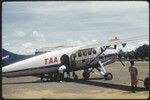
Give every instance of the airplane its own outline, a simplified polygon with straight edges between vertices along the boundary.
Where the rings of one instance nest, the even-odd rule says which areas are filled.
[[[84,79],[89,79],[91,71],[92,73],[94,69],[97,69],[99,73],[103,76],[105,80],[112,80],[113,76],[110,72],[106,71],[105,66],[109,64],[113,63],[117,60],[119,60],[123,66],[125,66],[118,56],[118,53],[120,53],[116,50],[119,44],[120,45],[123,47],[125,47],[127,43],[123,42],[119,39],[116,36],[115,39],[110,40],[108,44],[102,44],[98,43],[86,45],[68,46],[67,47],[63,46],[59,46],[55,47],[58,49],[48,52],[20,61],[14,63],[6,66],[2,67],[2,76],[5,77],[13,77],[30,76],[34,76],[41,77],[41,81],[42,81],[44,77],[51,80],[55,80],[58,74],[58,70],[61,65],[65,65],[66,67],[65,73],[66,72],[74,72],[79,70],[83,70],[83,71],[82,75]],[[77,76],[76,74],[72,76],[75,80],[79,78]]]

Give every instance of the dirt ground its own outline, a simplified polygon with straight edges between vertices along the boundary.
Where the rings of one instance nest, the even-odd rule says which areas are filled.
[[[79,75],[79,80],[77,81],[66,81],[61,83],[59,82],[41,82],[40,83],[39,78],[35,77],[28,76],[28,77],[5,78],[3,78],[2,83],[2,94],[3,98],[14,99],[32,99],[30,98],[39,99],[43,99],[41,98],[50,99],[147,99],[149,96],[149,91],[145,89],[142,81],[139,81],[138,86],[136,93],[132,93],[131,91],[130,82],[130,78],[128,70],[129,63],[125,62],[126,67],[122,67],[120,63],[118,62],[105,67],[107,68],[105,69],[113,74],[113,79],[108,81],[104,80],[102,76],[92,73],[91,74],[90,79],[86,81],[82,79],[82,71],[75,72]],[[135,62],[135,64],[139,72],[139,74],[138,78],[143,79],[145,79],[145,77],[148,77],[149,71],[149,62]]]

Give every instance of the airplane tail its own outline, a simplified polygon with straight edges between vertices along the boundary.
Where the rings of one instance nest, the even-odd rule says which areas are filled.
[[[13,53],[4,49],[2,49],[2,66],[5,66],[19,61],[29,58],[35,56],[33,55],[21,55]]]

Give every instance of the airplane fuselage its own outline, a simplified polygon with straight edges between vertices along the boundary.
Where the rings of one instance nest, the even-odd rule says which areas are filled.
[[[82,46],[77,46],[75,47],[71,47],[63,49],[45,53],[45,54],[40,55],[21,61],[17,62],[13,64],[6,66],[3,67],[2,70],[3,73],[1,74],[5,77],[10,77],[23,76],[36,75],[50,73],[57,73],[59,67],[63,64],[67,66],[66,72],[67,71],[73,71],[85,69],[96,66],[98,66],[98,61],[104,62],[105,65],[112,63],[117,60],[117,52],[112,49],[113,50],[103,52],[102,55],[98,55],[102,52],[100,48],[101,47],[89,48],[84,48],[83,50]],[[96,56],[96,60],[95,58]]]

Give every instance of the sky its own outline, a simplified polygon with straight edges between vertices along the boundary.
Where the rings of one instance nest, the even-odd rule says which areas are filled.
[[[149,7],[148,2],[144,1],[49,1],[41,2],[3,2],[2,5],[2,47],[7,50],[20,54],[30,54],[34,53],[36,49],[44,47],[51,47],[61,45],[70,45],[77,44],[77,45],[90,42],[94,43],[97,42],[103,42],[113,38],[117,37],[121,39],[135,37],[135,36],[139,37],[144,34],[149,35]],[[141,40],[143,41],[136,44],[129,45],[126,49],[130,50],[135,48],[143,43],[149,43],[148,40]]]

